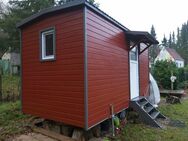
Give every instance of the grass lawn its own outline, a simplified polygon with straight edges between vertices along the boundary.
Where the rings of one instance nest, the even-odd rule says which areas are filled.
[[[167,128],[163,129],[158,129],[154,128],[141,124],[134,124],[128,123],[126,127],[124,128],[123,133],[115,140],[126,141],[188,141],[188,100],[184,100],[182,104],[172,105],[163,105],[160,107],[159,108],[162,113],[167,117],[173,120],[178,120],[184,122],[186,126],[184,127],[177,127],[167,126]]]
[[[21,111],[21,104],[18,100],[17,102],[11,103],[6,103],[0,104],[0,140],[4,141],[4,140],[10,136],[20,133],[22,133],[26,131],[26,128],[29,123],[28,122],[30,117],[22,114]]]
[[[4,97],[8,95],[8,94],[11,95],[17,95],[17,96],[19,95],[20,83],[20,76],[16,75],[3,75],[2,80],[2,87],[3,95]]]

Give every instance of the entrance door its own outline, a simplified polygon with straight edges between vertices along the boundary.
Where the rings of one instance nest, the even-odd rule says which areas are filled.
[[[130,51],[130,89],[131,95],[130,93],[131,99],[133,99],[139,96],[139,81],[138,66],[138,52],[136,47],[134,48]]]

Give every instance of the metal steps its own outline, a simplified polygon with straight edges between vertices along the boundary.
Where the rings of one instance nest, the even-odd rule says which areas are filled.
[[[145,97],[138,97],[130,101],[130,107],[134,109],[134,110],[138,112],[139,116],[139,119],[146,124],[150,125],[154,127],[164,128],[160,125],[161,124],[157,122],[157,119],[166,119],[166,117],[162,114],[161,114],[159,110],[154,107],[153,106]]]

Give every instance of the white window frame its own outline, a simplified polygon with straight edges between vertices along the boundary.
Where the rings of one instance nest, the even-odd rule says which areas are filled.
[[[41,32],[41,59],[44,60],[54,60],[55,58],[55,29],[53,28],[49,29],[46,30],[42,31]],[[52,34],[53,36],[53,55],[46,55],[46,36]]]

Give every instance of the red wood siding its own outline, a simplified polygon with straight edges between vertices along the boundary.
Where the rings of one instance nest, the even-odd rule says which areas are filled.
[[[117,27],[113,25],[109,22],[87,9],[87,19],[86,17],[87,25],[87,30],[88,64],[88,115],[89,115],[88,119],[88,123],[89,127],[90,127],[105,119],[110,117],[110,104],[114,104],[115,112],[118,112],[128,107],[129,99],[129,81],[128,60],[128,56],[127,45],[125,37],[124,31]]]
[[[140,68],[139,66],[140,78],[140,95],[143,96],[147,96],[148,91],[149,89],[149,85],[148,87],[149,83],[149,63],[148,54],[148,50],[146,50],[146,51],[142,53],[139,57],[139,64]]]
[[[22,29],[22,73],[23,112],[29,114],[39,116],[44,118],[63,122],[67,124],[76,126],[80,127],[84,127],[84,62],[84,41],[83,18],[83,10],[73,10],[65,13],[55,14],[55,16],[49,17],[49,16],[26,27]],[[39,35],[40,31],[44,29],[51,27],[55,27],[56,33],[56,61],[42,62],[40,61],[39,42]]]

